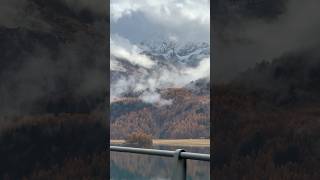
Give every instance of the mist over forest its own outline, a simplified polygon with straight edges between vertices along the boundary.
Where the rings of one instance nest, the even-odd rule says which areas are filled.
[[[213,133],[215,146],[212,150],[215,155],[211,166],[214,179],[255,179],[263,177],[267,179],[319,179],[320,175],[316,167],[320,165],[319,156],[319,133],[320,129],[319,112],[320,93],[319,89],[320,79],[320,46],[318,34],[320,25],[318,8],[320,4],[317,0],[304,1],[294,0],[230,0],[222,1],[215,1],[213,8],[214,39],[213,48],[213,58],[214,62],[213,71],[214,77],[212,86],[213,96],[211,96],[213,109],[212,113]]]
[[[0,122],[0,179],[107,179],[106,168],[107,157],[105,153],[106,138],[107,134],[105,108],[107,93],[107,36],[108,20],[105,1],[47,0],[2,0],[0,4]]]
[[[104,8],[90,1],[80,1],[64,0],[53,1],[35,0],[24,0],[20,1],[14,0],[5,0],[1,2],[0,11],[0,48],[1,46],[0,63],[0,100],[1,98],[0,112],[1,116],[22,115],[28,114],[74,112],[87,112],[98,108],[97,105],[104,102],[103,98],[106,93],[106,57],[107,50],[106,45],[107,37],[106,32],[108,24],[104,12]]]
[[[317,52],[320,45],[319,39],[317,35],[320,27],[319,18],[319,12],[316,8],[320,5],[318,0],[310,0],[306,2],[297,0],[258,0],[250,1],[246,0],[232,1],[222,1],[214,0],[212,22],[214,27],[213,31],[214,41],[213,48],[214,46],[213,59],[216,59],[213,71],[215,82],[228,81],[234,78],[241,72],[265,60],[269,62],[284,55],[304,51],[312,51]]]

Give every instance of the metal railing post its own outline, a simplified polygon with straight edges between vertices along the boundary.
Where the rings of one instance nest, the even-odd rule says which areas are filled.
[[[187,166],[186,160],[185,158],[181,158],[181,155],[180,157],[181,152],[185,152],[185,150],[181,149],[177,149],[174,154],[173,170],[171,179],[174,180],[186,180],[186,176]]]

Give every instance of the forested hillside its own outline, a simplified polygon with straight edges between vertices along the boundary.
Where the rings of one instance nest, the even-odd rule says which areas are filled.
[[[161,105],[146,103],[137,98],[125,98],[111,104],[111,139],[122,139],[134,132],[143,132],[151,135],[155,138],[210,138],[210,96],[208,93],[198,94],[189,89],[183,88],[169,88],[171,89],[162,90],[161,95],[166,99],[170,99],[171,104],[161,106]],[[208,89],[205,87],[198,87],[203,90]]]
[[[319,151],[320,143],[320,125],[319,120],[320,110],[319,77],[318,72],[320,72],[319,65],[320,61],[319,56],[311,51],[306,52],[299,52],[283,56],[270,62],[264,61],[240,74],[232,81],[224,84],[218,83],[213,86],[214,95],[211,99],[213,103],[213,112],[214,138],[216,145],[213,152],[214,153],[213,174],[215,179],[253,179],[263,177],[267,179],[319,179],[320,175],[317,169],[320,164],[320,155]]]

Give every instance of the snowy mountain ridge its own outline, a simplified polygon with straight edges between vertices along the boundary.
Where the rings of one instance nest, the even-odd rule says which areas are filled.
[[[174,65],[176,68],[187,67],[196,67],[202,59],[211,57],[210,56],[209,44],[204,42],[200,43],[187,43],[183,45],[179,45],[172,41],[159,41],[155,42],[149,41],[151,42],[144,42],[140,43],[138,47],[141,51],[140,54],[145,55],[155,62],[158,65],[153,68],[159,68],[159,66],[167,66],[168,69],[172,69]],[[143,67],[137,67],[136,65],[128,63],[122,59],[116,58],[112,58],[110,63],[111,65],[111,71],[117,71],[124,72],[127,70],[133,70],[133,65],[137,69],[147,69]]]
[[[159,97],[157,90],[171,88],[186,88],[186,85],[201,79],[209,84],[210,66],[210,59],[209,44],[205,43],[190,43],[179,45],[172,41],[162,41],[164,42],[141,43],[137,46],[134,45],[132,49],[136,50],[138,47],[138,51],[132,51],[128,48],[129,53],[133,54],[133,56],[111,56],[111,60],[110,64],[111,70],[111,94],[114,99],[120,98],[129,94],[145,94],[140,97],[146,96],[146,99],[150,99],[151,94],[153,98],[158,99]],[[152,62],[153,66],[143,66],[143,64],[136,63],[140,60],[139,58]],[[191,86],[186,89],[195,89],[194,85],[203,85],[200,82]],[[130,59],[126,59],[129,57],[133,57]]]

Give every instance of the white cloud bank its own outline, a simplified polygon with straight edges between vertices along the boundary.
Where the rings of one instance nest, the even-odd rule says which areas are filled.
[[[148,56],[141,54],[141,50],[138,46],[134,45],[131,44],[128,40],[117,35],[113,35],[110,39],[110,44],[111,60],[116,57],[117,58],[122,60],[126,60],[133,64],[141,66],[147,68],[151,68],[154,64],[154,63]],[[111,65],[111,71],[114,67],[115,69],[116,63],[114,62],[109,64]]]
[[[129,36],[131,29],[133,29],[135,35],[143,39],[153,35],[167,37],[171,35],[178,37],[180,41],[194,41],[196,40],[209,42],[210,32],[210,1],[204,0],[111,0],[110,8],[111,30],[114,25],[117,30],[127,34]],[[123,22],[127,23],[129,17],[131,22],[137,22],[138,24],[133,26],[139,26],[132,28],[128,27],[128,31],[123,29]],[[147,20],[143,23],[139,20],[141,15]],[[144,29],[148,29],[147,33]],[[140,25],[142,29],[139,29]]]
[[[145,14],[149,18],[157,22],[168,24],[174,24],[178,25],[193,21],[204,25],[208,27],[210,23],[210,1],[206,0],[111,0],[110,8],[111,10],[111,18],[113,21],[117,21],[125,16],[130,16],[134,12],[139,11]]]

